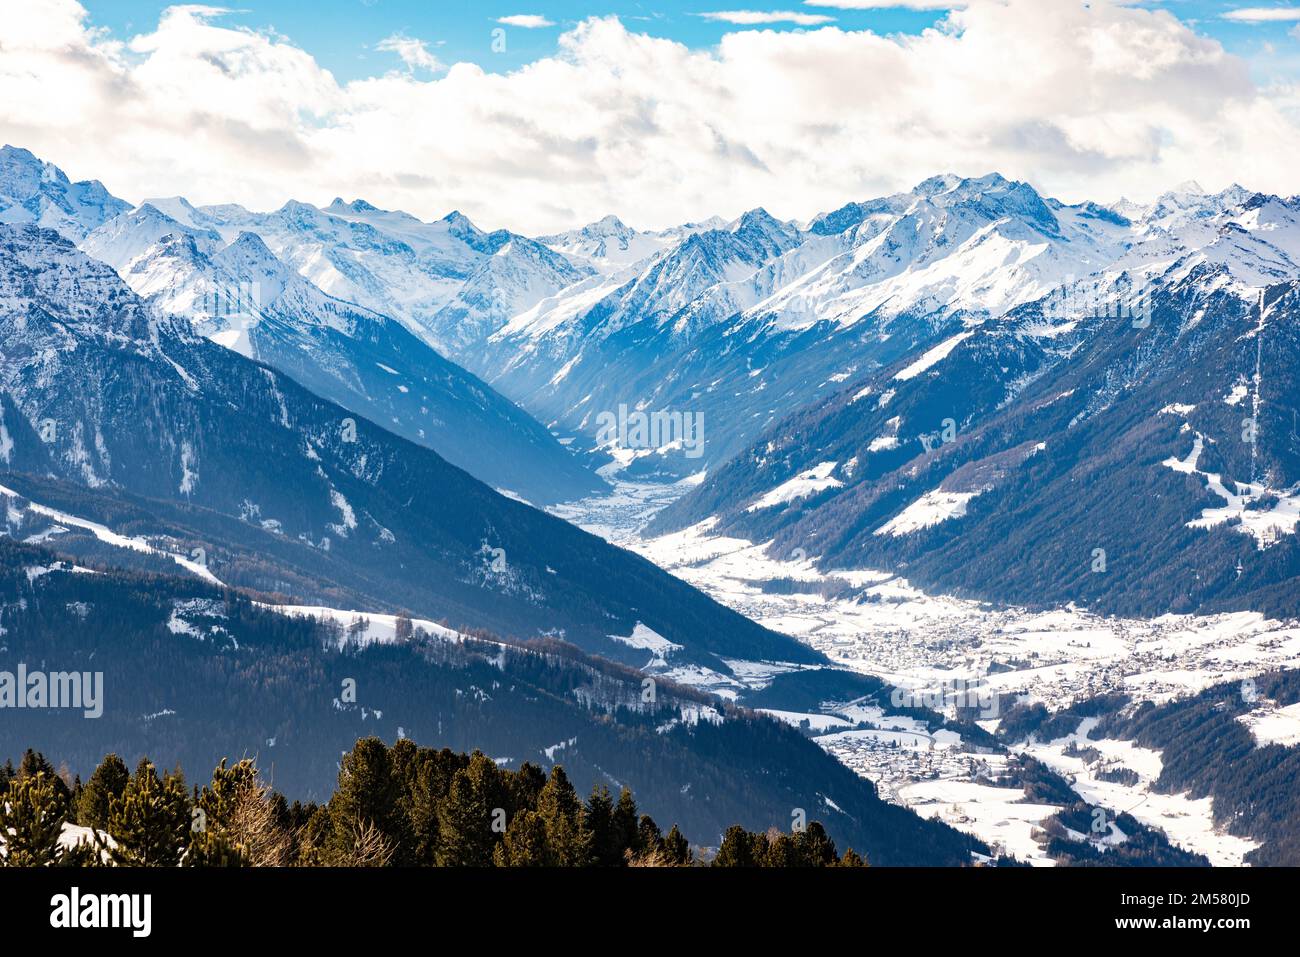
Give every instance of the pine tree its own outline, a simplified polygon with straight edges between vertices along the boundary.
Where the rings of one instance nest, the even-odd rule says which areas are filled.
[[[675,823],[663,840],[662,849],[667,860],[674,865],[685,866],[693,863],[693,853],[688,842]]]
[[[769,833],[766,837],[767,844],[763,856],[763,867],[788,868],[799,866],[800,859],[794,838],[790,834],[780,833]]]
[[[795,836],[796,853],[801,866],[822,867],[834,866],[839,858],[834,844],[825,831],[821,822],[813,821],[802,831]]]
[[[648,815],[641,815],[638,825],[638,849],[641,854],[654,854],[661,848],[663,841],[662,833],[654,820]]]
[[[224,834],[209,830],[193,834],[184,856],[183,865],[190,867],[242,867],[249,866],[249,862],[241,849]]]
[[[732,826],[725,832],[723,840],[718,852],[711,865],[716,867],[755,867],[761,864],[755,852],[756,838],[740,826]]]
[[[67,783],[55,770],[49,761],[39,752],[29,749],[24,754],[18,770],[18,777],[27,777],[39,774],[47,774],[65,809],[71,798],[71,790]]]
[[[57,788],[53,774],[41,771],[31,774],[25,774],[10,782],[0,806],[0,836],[4,839],[6,854],[0,862],[10,867],[41,867],[57,863],[63,855],[59,841],[68,806]]]
[[[114,847],[102,847],[117,865],[170,867],[178,864],[191,837],[191,804],[183,779],[178,772],[159,777],[153,765],[143,758],[121,797],[110,800],[107,831],[116,843]]]
[[[510,799],[513,812],[525,809],[537,809],[540,794],[547,782],[547,776],[536,764],[525,762],[518,771],[511,775],[508,784]]]
[[[868,862],[851,848],[848,848],[842,857],[839,862],[838,866],[843,867],[868,867]]]
[[[621,791],[619,799],[613,811],[612,824],[620,855],[621,864],[629,854],[635,854],[641,850],[638,828],[638,810],[631,791],[625,787]]]
[[[81,825],[101,830],[107,827],[110,802],[114,798],[120,798],[130,780],[130,772],[122,759],[115,754],[109,753],[91,775],[83,789],[79,805],[78,821]]]
[[[538,796],[538,812],[545,825],[551,865],[564,867],[587,866],[592,858],[592,835],[582,827],[580,817],[582,805],[561,766],[557,765],[552,768],[551,776]]]
[[[468,767],[453,776],[449,792],[439,811],[439,841],[438,862],[440,866],[466,866],[481,867],[492,866],[493,850],[499,836],[492,829],[495,808],[502,808],[504,791],[500,779],[500,772],[495,763],[480,752],[475,752]]]
[[[343,757],[337,789],[328,804],[335,834],[329,845],[342,865],[356,853],[358,839],[365,839],[367,848],[376,844],[369,830],[375,830],[388,850],[390,863],[409,864],[412,847],[410,822],[401,807],[401,783],[394,773],[390,752],[379,738],[370,737],[358,741],[353,750]]]
[[[219,832],[229,829],[237,805],[248,790],[258,788],[256,767],[251,760],[245,759],[228,768],[224,757],[213,772],[212,780],[195,797],[195,805],[202,813],[199,819],[204,829]]]
[[[517,813],[508,826],[504,839],[494,850],[493,861],[497,867],[537,867],[546,866],[551,858],[548,852],[546,825],[537,812],[526,809]]]
[[[613,816],[614,806],[607,787],[602,786],[594,787],[583,811],[582,820],[584,828],[592,835],[593,863],[599,866],[616,866],[623,863],[623,851],[614,828]]]

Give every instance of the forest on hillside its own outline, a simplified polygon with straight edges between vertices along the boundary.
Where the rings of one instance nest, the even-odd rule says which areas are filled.
[[[584,802],[559,764],[547,774],[530,762],[511,772],[483,755],[421,748],[403,739],[390,748],[376,738],[360,739],[340,763],[337,788],[325,804],[293,802],[262,784],[254,761],[220,762],[209,782],[189,788],[181,771],[161,771],[144,758],[132,774],[118,755],[108,754],[85,783],[75,777],[70,784],[39,752],[27,751],[16,769],[10,761],[0,772],[0,865],[15,867],[90,866],[167,867],[312,866],[567,867],[681,867],[699,865],[742,867],[862,867],[867,862],[850,848],[842,856],[819,822],[797,823],[790,832],[755,833],[732,825],[715,852],[694,848],[674,824],[666,834],[650,816],[640,812],[630,789],[622,788],[616,799],[606,787],[596,787]]]

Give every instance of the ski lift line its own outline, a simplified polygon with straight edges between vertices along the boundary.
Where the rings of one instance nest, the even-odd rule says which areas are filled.
[[[1262,350],[1262,342],[1265,322],[1267,317],[1266,298],[1267,289],[1261,289],[1259,305],[1260,316],[1256,339],[1257,351],[1254,379],[1254,391],[1252,402],[1251,486],[1259,486],[1258,463],[1259,431],[1260,421]]]

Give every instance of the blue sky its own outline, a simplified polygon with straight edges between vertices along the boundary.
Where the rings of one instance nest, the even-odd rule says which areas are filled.
[[[825,17],[840,28],[888,33],[917,33],[943,19],[947,10],[892,7],[873,9],[841,9],[833,4],[853,0],[832,0],[830,5],[781,0],[765,3],[752,0],[682,0],[578,2],[574,0],[526,0],[517,3],[494,0],[276,0],[240,0],[222,19],[223,23],[276,31],[310,52],[342,82],[391,70],[396,57],[375,47],[394,33],[419,39],[445,64],[468,60],[494,72],[507,71],[553,52],[560,33],[592,15],[617,15],[635,30],[702,48],[716,44],[723,34],[745,28],[701,14],[738,11],[786,12]],[[1251,62],[1258,81],[1300,74],[1300,4],[1261,0],[1155,0],[1140,5],[1165,9]],[[157,0],[82,0],[96,24],[123,38],[155,28],[161,11],[174,4]],[[536,15],[555,25],[530,29],[507,26],[504,54],[491,48],[498,18],[521,14]],[[779,30],[804,29],[796,24],[778,22],[755,28]],[[1251,13],[1268,10],[1278,20]]]
[[[712,45],[737,26],[698,14],[739,10],[782,11],[832,18],[835,25],[848,29],[870,29],[880,32],[917,32],[939,21],[947,11],[902,9],[844,10],[802,4],[799,0],[762,5],[743,0],[695,3],[618,0],[597,3],[568,0],[528,0],[504,3],[493,0],[341,0],[244,0],[227,4],[231,10],[221,21],[259,29],[272,28],[313,54],[343,82],[392,68],[395,57],[374,49],[384,38],[399,34],[421,39],[445,64],[468,60],[494,72],[509,70],[553,52],[560,33],[592,15],[616,15],[639,32],[674,39],[694,47]],[[162,10],[175,4],[156,0],[82,0],[96,23],[123,37],[154,29]],[[505,54],[493,50],[493,31],[502,25],[497,20],[521,14],[541,17],[555,26],[525,29],[506,25]],[[769,29],[800,29],[796,25],[775,23]]]

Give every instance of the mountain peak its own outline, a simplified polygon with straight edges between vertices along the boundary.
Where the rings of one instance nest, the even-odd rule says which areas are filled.
[[[953,174],[940,174],[926,179],[916,186],[912,191],[916,196],[931,197],[950,192],[963,182],[962,178]]]
[[[356,213],[379,212],[379,208],[361,198],[356,198],[351,203],[346,202],[340,197],[336,197],[326,209],[327,212],[341,212],[346,211]]]
[[[21,147],[5,144],[0,150],[0,160],[7,163],[22,164],[36,166],[46,165],[30,151]]]
[[[593,238],[602,238],[628,235],[633,232],[620,218],[610,213],[599,220],[584,227],[579,231],[584,237]]]
[[[758,207],[743,213],[737,225],[736,231],[749,227],[756,226],[766,227],[771,226],[782,227],[781,223],[777,220],[763,207]]]

